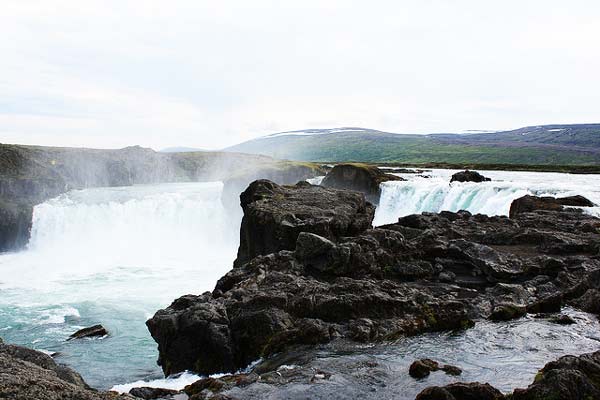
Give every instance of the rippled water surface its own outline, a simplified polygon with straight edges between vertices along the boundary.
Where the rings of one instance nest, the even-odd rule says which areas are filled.
[[[290,369],[331,372],[331,378],[310,383],[310,379],[301,379],[297,382],[281,387],[254,383],[250,388],[232,390],[232,394],[254,399],[271,398],[351,399],[356,398],[381,399],[412,399],[427,386],[444,385],[459,381],[471,381],[488,382],[503,392],[509,392],[518,387],[526,387],[532,382],[539,369],[546,363],[566,354],[582,354],[600,349],[600,325],[596,317],[569,309],[563,311],[578,322],[574,325],[558,325],[543,319],[528,317],[516,321],[495,323],[486,321],[478,322],[474,328],[458,333],[435,333],[402,339],[394,343],[359,347],[349,344],[327,346],[287,361],[280,370],[282,374],[290,374]],[[446,375],[443,371],[434,372],[427,378],[419,380],[411,378],[408,373],[409,366],[415,359],[427,358],[460,367],[463,371],[462,375],[457,377]]]

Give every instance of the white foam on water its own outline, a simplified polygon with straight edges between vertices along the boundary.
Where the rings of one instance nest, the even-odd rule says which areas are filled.
[[[307,182],[313,185],[320,185],[325,177],[326,176],[317,176],[317,177],[306,179]]]
[[[582,175],[554,173],[492,171],[482,171],[483,175],[492,178],[491,182],[474,183],[470,182],[457,182],[449,183],[454,170],[432,170],[429,174],[432,178],[426,178],[409,174],[398,174],[408,180],[385,182],[381,184],[381,196],[374,220],[376,226],[396,222],[399,217],[424,212],[457,211],[461,210],[490,215],[508,215],[512,201],[527,194],[539,196],[562,196],[582,195],[600,205],[600,175]],[[585,212],[595,215],[600,215],[600,207],[583,208]]]
[[[41,311],[40,317],[37,321],[38,324],[60,324],[64,323],[67,317],[71,317],[80,318],[80,313],[76,308],[69,306],[64,306],[54,309],[49,309]]]
[[[174,390],[181,390],[186,386],[191,384],[202,378],[201,376],[185,371],[184,373],[162,379],[150,380],[148,381],[140,380],[130,383],[113,386],[110,390],[122,393],[128,393],[133,388],[142,387],[160,388]]]

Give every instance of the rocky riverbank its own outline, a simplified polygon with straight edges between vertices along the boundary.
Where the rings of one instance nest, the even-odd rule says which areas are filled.
[[[512,218],[472,215],[467,212],[413,215],[402,218],[396,223],[372,229],[373,208],[360,193],[300,184],[283,187],[268,181],[256,181],[240,197],[245,216],[242,223],[240,248],[234,268],[218,282],[213,292],[182,297],[148,321],[149,330],[159,346],[159,362],[166,374],[189,370],[203,374],[234,372],[259,358],[265,359],[290,352],[298,345],[312,345],[347,340],[360,343],[379,343],[425,332],[467,329],[480,320],[502,321],[520,317],[528,313],[558,312],[567,303],[593,312],[600,283],[600,220],[575,209],[531,210],[519,213]]]
[[[49,355],[24,347],[5,344],[0,340],[0,399],[20,400],[105,400],[111,399],[134,400],[133,396],[123,395],[113,392],[100,392],[89,387],[78,373],[63,365],[57,364]]]

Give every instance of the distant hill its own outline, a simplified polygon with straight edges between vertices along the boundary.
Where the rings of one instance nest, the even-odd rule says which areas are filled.
[[[170,147],[162,149],[158,152],[165,153],[174,153],[189,152],[193,152],[206,151],[201,149],[188,147]]]
[[[277,133],[252,140],[228,148],[224,150],[267,155],[282,159],[316,161],[351,161],[376,162],[428,163],[432,162],[449,163],[512,164],[558,164],[569,165],[600,164],[600,124],[576,124],[574,125],[548,125],[527,127],[509,131],[477,133],[413,135],[392,133],[369,129],[352,127],[328,129],[312,129]]]

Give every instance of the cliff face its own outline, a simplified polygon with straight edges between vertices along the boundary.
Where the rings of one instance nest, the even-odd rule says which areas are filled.
[[[159,311],[146,324],[158,344],[161,364],[166,374],[190,370],[203,374],[235,371],[260,358],[287,351],[296,345],[324,343],[343,338],[359,342],[375,342],[431,331],[469,328],[476,319],[509,320],[530,313],[557,312],[563,304],[587,304],[600,287],[600,220],[574,210],[524,212],[514,218],[473,215],[467,212],[413,215],[401,218],[397,223],[371,229],[372,209],[361,193],[300,184],[284,188],[269,181],[255,181],[240,197],[244,212],[238,257],[232,270],[219,280],[213,292],[198,296],[188,295],[176,300],[167,308]]]
[[[93,187],[127,186],[137,184],[223,180],[240,175],[240,171],[246,174],[256,171],[254,178],[260,177],[260,171],[269,171],[268,177],[276,180],[294,177],[305,179],[319,174],[317,166],[307,163],[296,163],[276,160],[269,157],[234,153],[206,152],[182,153],[159,153],[137,146],[114,150],[107,150],[10,145],[0,144],[0,251],[16,250],[28,241],[33,206],[69,190]],[[240,188],[235,197],[244,189]]]
[[[33,207],[29,204],[9,203],[0,203],[0,251],[12,249],[17,249],[25,246],[28,240],[31,227]]]

